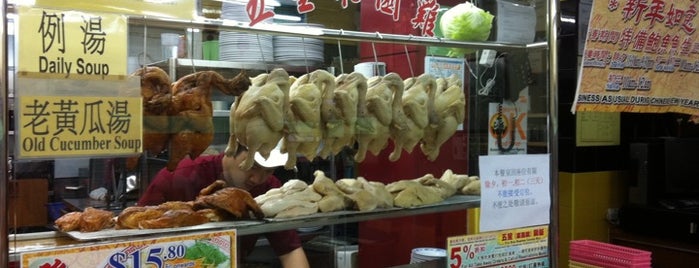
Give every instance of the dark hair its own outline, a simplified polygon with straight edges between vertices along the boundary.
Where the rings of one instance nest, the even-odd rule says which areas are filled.
[[[237,149],[234,155],[236,157],[240,155],[241,153],[249,151],[247,150],[249,149],[245,146],[239,143],[237,144]]]

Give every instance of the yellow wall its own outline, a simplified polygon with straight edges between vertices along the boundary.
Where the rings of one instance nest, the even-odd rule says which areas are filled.
[[[559,202],[558,206],[559,212],[559,251],[557,267],[567,267],[569,250],[569,242],[572,240],[589,239],[604,242],[608,241],[608,233],[609,225],[606,220],[607,208],[620,208],[626,200],[626,181],[626,173],[621,171],[605,171],[601,172],[575,173],[559,172]]]

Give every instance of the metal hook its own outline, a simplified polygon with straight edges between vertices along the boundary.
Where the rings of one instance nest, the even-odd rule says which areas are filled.
[[[337,43],[339,56],[340,74],[344,74],[344,69],[343,58],[342,54],[341,43],[340,39],[337,39]]]

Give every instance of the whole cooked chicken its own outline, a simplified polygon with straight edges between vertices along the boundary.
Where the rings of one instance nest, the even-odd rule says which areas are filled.
[[[335,138],[330,138],[325,139],[324,148],[325,155],[329,151],[331,155],[336,155],[346,146],[350,147],[354,145],[355,139],[356,128],[362,127],[357,125],[357,117],[365,118],[366,114],[366,99],[367,83],[366,78],[360,73],[354,72],[350,74],[342,74],[335,79],[336,87],[334,91],[334,102],[339,113],[339,117],[343,121],[341,135]],[[363,106],[363,110],[358,108]]]
[[[312,74],[305,74],[295,80],[291,85],[289,94],[290,104],[290,110],[287,114],[287,131],[283,139],[282,152],[288,152],[289,157],[285,165],[285,169],[292,169],[296,166],[297,155],[301,155],[309,159],[313,159],[316,155],[320,142],[320,137],[322,136],[320,111],[321,107],[322,95],[321,89],[311,80]]]
[[[141,91],[143,110],[143,150],[145,152],[157,155],[164,151],[167,147],[169,139],[172,134],[169,130],[169,117],[171,114],[171,82],[167,73],[158,67],[145,67],[137,70],[130,75],[140,77],[141,85]],[[126,167],[129,171],[135,169],[138,164],[139,156],[127,158]]]
[[[442,78],[437,79],[438,85],[435,94],[435,110],[436,114],[439,119],[437,125],[429,125],[424,132],[423,142],[420,148],[430,161],[434,161],[439,154],[440,148],[444,142],[445,142],[456,132],[458,125],[463,123],[466,115],[466,97],[462,88],[461,81],[455,74],[446,79]]]
[[[65,232],[78,230],[81,232],[93,232],[112,227],[114,224],[114,214],[110,211],[98,209],[91,207],[87,207],[83,212],[70,212],[56,219],[55,223],[59,230]]]
[[[230,124],[230,135],[228,145],[225,152],[230,156],[236,152],[238,144],[248,147],[248,154],[253,155],[258,151],[264,158],[269,157],[270,152],[276,146],[283,136],[284,132],[284,120],[289,109],[289,76],[285,70],[278,68],[273,70],[268,74],[262,74],[252,78],[252,84],[248,90],[240,96],[231,109]],[[254,157],[249,157],[239,166],[244,170],[249,170],[254,163]]]
[[[196,158],[207,149],[213,139],[214,132],[213,121],[213,109],[211,101],[212,90],[217,89],[226,94],[234,95],[242,93],[251,84],[244,70],[234,78],[229,80],[224,78],[219,74],[213,71],[201,71],[182,77],[172,85],[172,113],[170,129],[174,133],[171,139],[169,151],[169,160],[167,166],[168,170],[174,170],[181,159],[188,155],[192,158]]]
[[[379,76],[373,77],[368,80],[368,87],[366,95],[366,115],[358,118],[357,126],[363,126],[356,129],[357,133],[356,135],[357,139],[358,147],[355,157],[355,162],[362,162],[369,150],[372,154],[376,155],[387,146],[390,135],[389,127],[393,120],[393,113],[392,104],[394,92],[389,85],[397,83],[398,80],[402,86],[402,80],[396,73],[390,73],[383,77]],[[365,108],[359,107],[360,111]]]
[[[337,107],[334,101],[334,92],[336,87],[335,78],[332,74],[324,70],[317,70],[312,73],[311,81],[319,87],[322,93],[321,112],[321,125],[323,144],[332,144],[334,140],[342,136],[343,126],[341,111]],[[319,154],[320,157],[325,158],[329,157],[332,152],[331,147],[324,145]]]
[[[389,161],[397,161],[400,157],[402,150],[406,150],[408,153],[412,153],[413,149],[424,136],[424,130],[427,126],[429,122],[429,109],[433,108],[434,94],[437,85],[435,78],[427,73],[415,78],[409,78],[404,81],[405,90],[402,96],[401,108],[405,119],[403,120],[404,124],[401,126],[396,124],[392,125],[391,132],[391,137],[394,143],[394,150],[389,156]]]
[[[194,202],[195,209],[208,208],[219,208],[225,210],[239,219],[242,218],[250,218],[250,213],[251,211],[256,218],[260,219],[264,218],[264,214],[249,192],[245,191],[245,190],[233,187],[226,187],[216,191],[211,194],[198,196]]]

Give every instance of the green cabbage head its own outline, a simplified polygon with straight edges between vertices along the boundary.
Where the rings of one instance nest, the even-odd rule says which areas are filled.
[[[446,11],[442,16],[440,20],[440,28],[446,38],[461,41],[484,41],[488,39],[492,27],[492,23],[494,16],[488,12],[481,9],[469,2],[464,2],[453,7]],[[457,57],[474,50],[471,49],[455,48],[451,50],[450,56]]]

